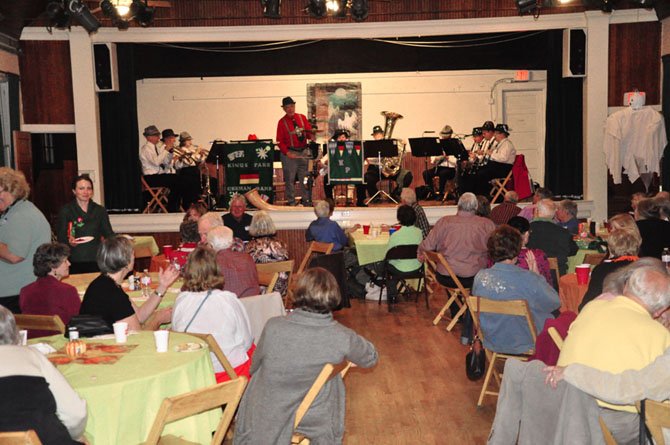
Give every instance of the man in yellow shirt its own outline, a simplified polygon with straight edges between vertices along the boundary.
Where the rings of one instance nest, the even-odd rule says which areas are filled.
[[[660,316],[670,305],[670,276],[650,266],[635,268],[624,286],[623,294],[612,299],[603,299],[595,300],[585,307],[571,326],[559,358],[558,365],[563,366],[576,363],[617,374],[630,369],[639,370],[652,362],[670,347],[670,331],[654,319]],[[598,401],[601,408],[601,416],[619,444],[637,444],[639,421],[635,405],[613,405]]]

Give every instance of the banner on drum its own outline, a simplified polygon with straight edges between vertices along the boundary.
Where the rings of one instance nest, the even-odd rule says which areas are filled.
[[[329,179],[331,183],[339,183],[343,184],[348,183],[356,184],[363,183],[363,171],[364,151],[360,141],[330,141],[328,144],[328,154],[329,160],[328,164],[329,174]]]
[[[226,189],[224,206],[228,206],[229,198],[235,193],[243,194],[256,187],[261,195],[267,195],[271,201],[273,197],[273,174],[274,144],[266,140],[258,140],[256,141],[243,141],[225,144],[225,155],[226,163],[225,167]]]

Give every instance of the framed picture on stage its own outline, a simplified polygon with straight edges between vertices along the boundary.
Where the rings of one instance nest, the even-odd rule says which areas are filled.
[[[256,140],[254,141],[242,141],[229,143],[224,145],[225,152],[224,157],[226,184],[224,205],[227,206],[230,197],[235,193],[243,194],[252,189],[258,189],[260,196],[265,195],[271,200],[273,196],[273,170],[274,144],[267,140]]]
[[[307,100],[309,117],[316,117],[317,127],[317,134],[327,141],[336,129],[345,129],[349,131],[351,140],[362,140],[361,128],[362,120],[362,90],[360,82],[339,82],[337,83],[320,83],[307,85]]]
[[[328,157],[328,174],[330,183],[349,184],[359,184],[363,182],[363,162],[365,158],[363,147],[360,141],[329,141],[327,145]]]

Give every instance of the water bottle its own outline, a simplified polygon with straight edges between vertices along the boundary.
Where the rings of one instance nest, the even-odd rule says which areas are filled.
[[[670,248],[667,247],[663,249],[662,256],[661,258],[664,265],[669,272],[670,272]]]
[[[148,269],[144,269],[143,273],[141,277],[140,281],[142,292],[143,297],[148,297],[150,293],[150,290],[151,278],[148,272]]]

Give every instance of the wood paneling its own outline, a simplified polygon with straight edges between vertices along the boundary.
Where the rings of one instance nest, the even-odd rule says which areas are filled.
[[[609,71],[608,106],[622,106],[623,94],[636,88],[646,92],[646,105],[656,105],[661,103],[660,92],[661,60],[660,59],[661,25],[658,21],[648,23],[638,23],[611,25],[609,43]]]
[[[62,206],[73,199],[73,195],[71,189],[71,180],[77,176],[77,160],[63,160],[63,169],[47,169],[41,170],[35,179],[35,183],[31,193],[31,198],[34,203],[51,223],[54,229],[57,221],[58,212]]]
[[[23,121],[27,124],[74,124],[74,111],[70,55],[68,41],[21,41],[21,48],[22,53],[19,59],[21,78],[20,77],[23,109]]]

